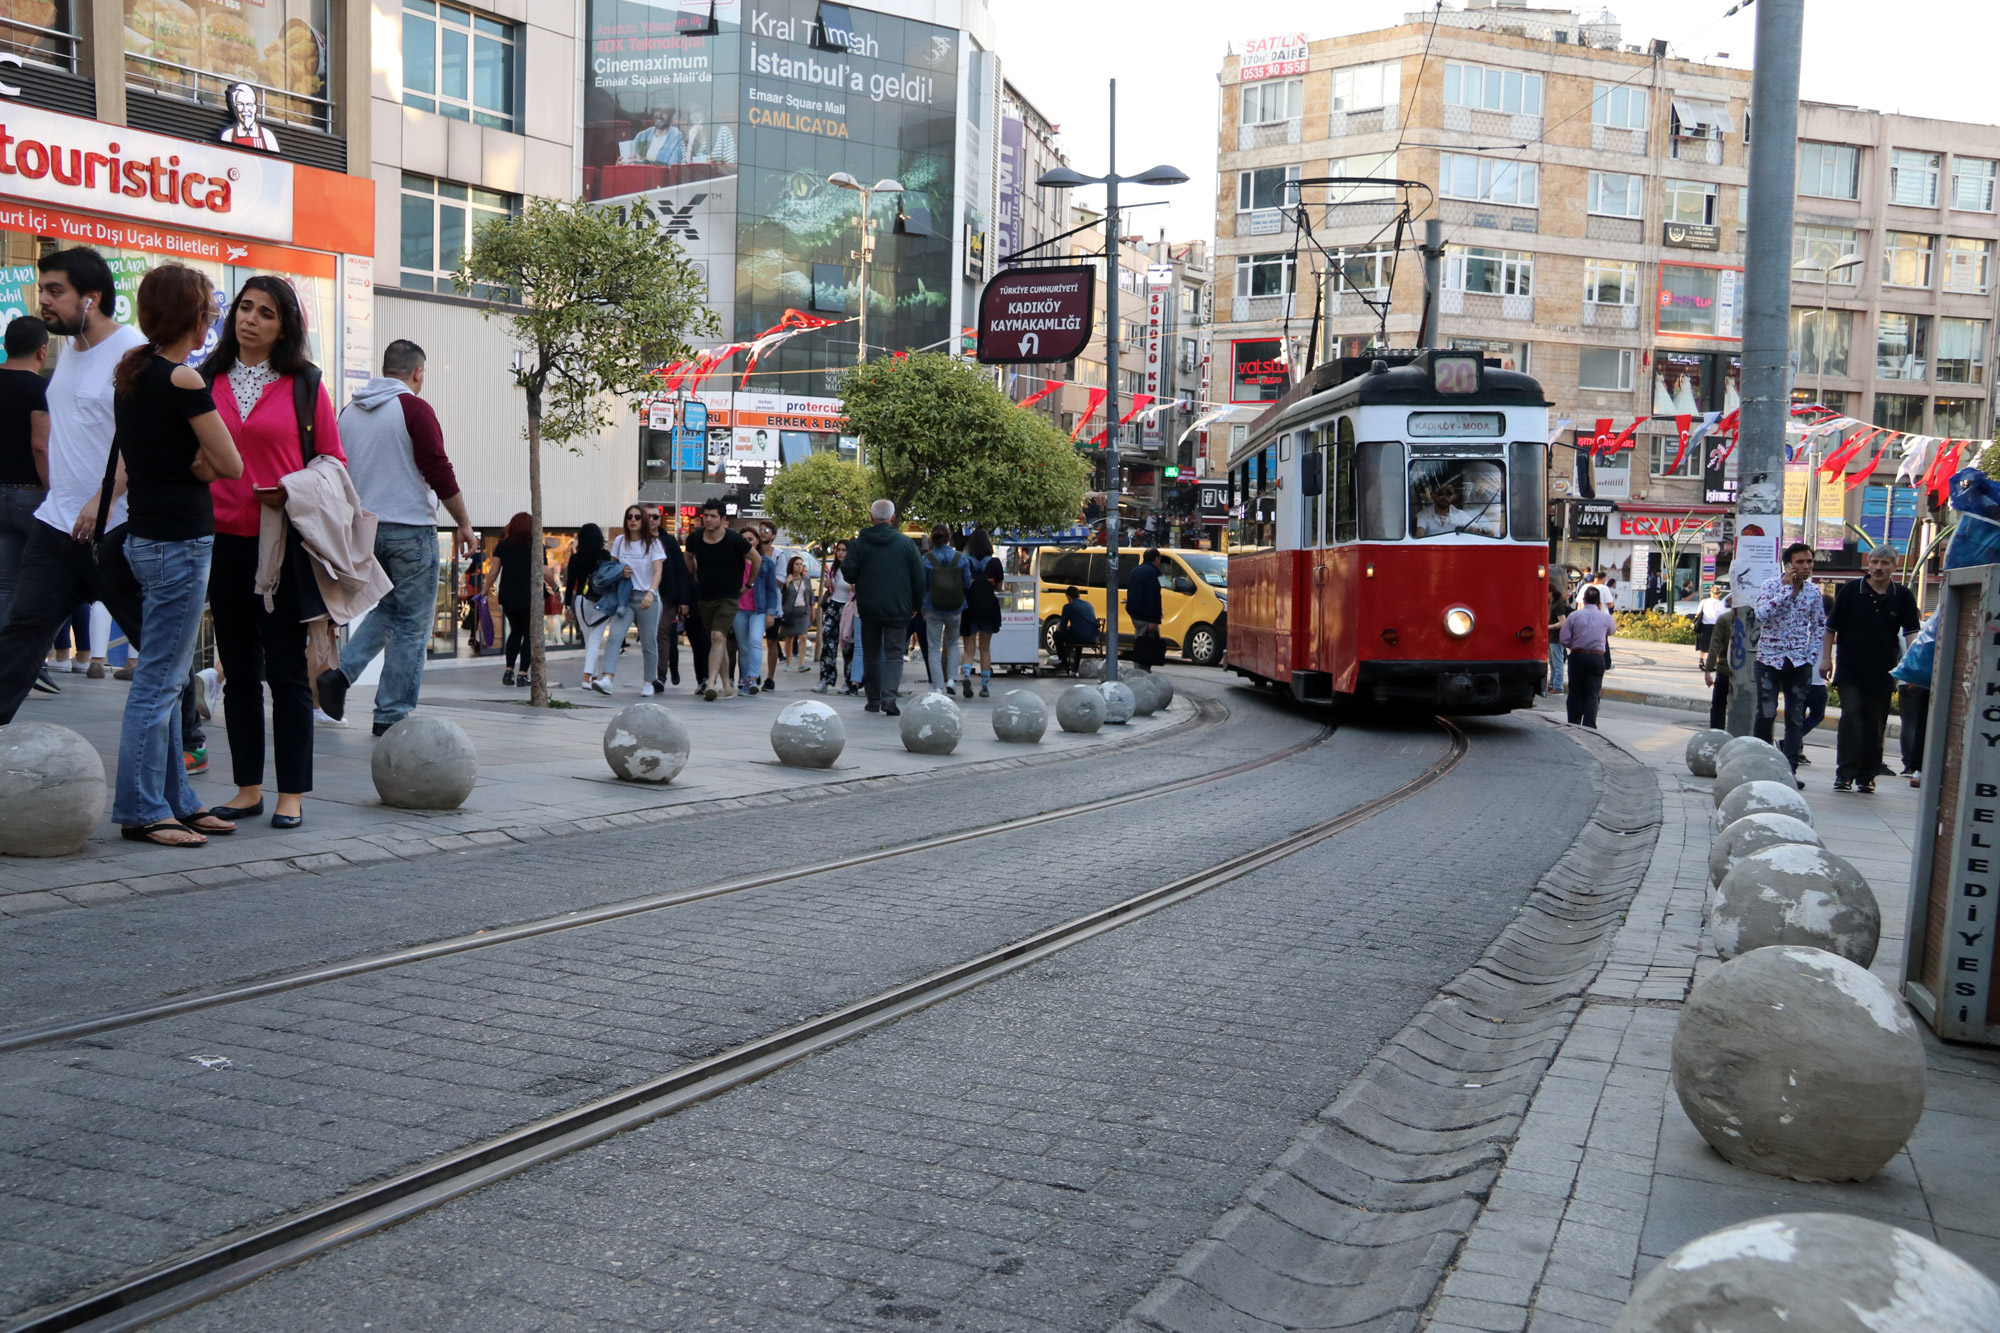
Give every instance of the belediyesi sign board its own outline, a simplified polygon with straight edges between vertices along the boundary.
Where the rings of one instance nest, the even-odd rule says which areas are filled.
[[[1096,273],[1091,265],[1017,270],[1002,272],[990,281],[982,293],[979,312],[977,361],[988,364],[1049,363],[1071,360],[1082,352],[1092,338]]]

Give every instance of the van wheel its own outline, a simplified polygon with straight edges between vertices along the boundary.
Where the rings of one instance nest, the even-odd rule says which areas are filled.
[[[1198,624],[1189,631],[1183,645],[1183,656],[1191,663],[1202,666],[1214,665],[1221,659],[1222,647],[1220,637],[1212,625]]]
[[[1041,636],[1043,649],[1053,657],[1057,651],[1055,643],[1055,634],[1061,623],[1060,617],[1051,616],[1044,621],[1041,628]]]

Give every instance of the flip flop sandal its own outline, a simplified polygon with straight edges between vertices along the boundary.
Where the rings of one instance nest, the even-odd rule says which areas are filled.
[[[226,836],[234,833],[238,829],[236,825],[207,811],[203,811],[178,820],[180,824],[191,831],[208,836]],[[212,821],[212,826],[204,826],[197,821]]]
[[[197,835],[197,841],[164,840],[156,835],[164,833],[196,833],[177,820],[166,820],[143,826],[121,828],[121,836],[126,840],[148,842],[158,846],[179,848],[186,847],[199,847],[206,844],[207,836]]]

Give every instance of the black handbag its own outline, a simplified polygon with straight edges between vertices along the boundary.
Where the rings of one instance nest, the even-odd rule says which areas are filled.
[[[135,602],[142,600],[142,592],[125,556],[124,547],[128,524],[107,530],[111,510],[119,451],[115,439],[107,455],[107,463],[99,494],[99,502],[90,550],[93,563],[97,568],[104,591],[124,595]]]

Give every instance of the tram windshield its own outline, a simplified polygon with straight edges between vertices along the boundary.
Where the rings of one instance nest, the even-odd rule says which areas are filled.
[[[1418,538],[1465,534],[1495,538],[1506,536],[1505,470],[1498,459],[1416,459],[1409,465],[1410,531]]]

